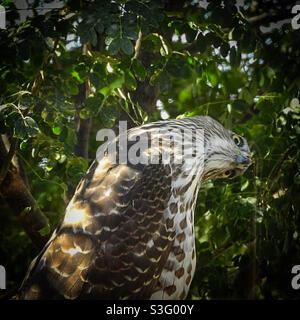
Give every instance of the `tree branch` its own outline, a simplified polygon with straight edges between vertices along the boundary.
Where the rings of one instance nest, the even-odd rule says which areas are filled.
[[[80,112],[83,108],[83,103],[87,95],[87,84],[86,82],[84,83],[79,85],[79,92],[75,100],[76,115],[75,116],[76,129],[77,141],[76,145],[74,147],[74,152],[76,156],[81,157],[82,157],[87,160],[88,158],[88,145],[89,137],[91,126],[91,118],[84,119],[80,118]]]
[[[247,21],[253,26],[261,26],[266,25],[272,22],[276,23],[277,22],[287,19],[289,19],[293,16],[290,14],[288,15],[284,13],[286,12],[275,13],[265,12],[259,15],[247,18]]]
[[[75,100],[75,106],[76,110],[75,121],[77,128],[76,127],[77,142],[74,148],[74,152],[77,157],[82,157],[88,161],[88,145],[92,121],[91,117],[84,119],[80,118],[80,111],[84,108],[83,105],[84,100],[89,96],[90,92],[90,84],[89,80],[88,80],[78,86],[79,92]],[[82,49],[83,55],[87,55],[90,49],[91,51],[90,44],[85,44]]]
[[[15,153],[17,145],[18,145],[18,140],[15,138],[13,138],[10,146],[9,151],[3,162],[0,173],[0,186],[1,186],[6,176],[13,157]],[[4,143],[2,146],[2,150],[5,149]]]
[[[24,182],[17,169],[12,162],[12,158],[14,155],[17,144],[17,139],[14,139],[10,147],[8,153],[1,137],[0,142],[0,155],[1,175],[3,171],[3,180],[0,186],[0,193],[12,211],[14,215],[21,224],[25,231],[32,241],[38,248],[42,248],[49,238],[50,229],[47,219],[39,209],[33,197]],[[46,231],[49,229],[49,232],[41,232],[42,228]]]

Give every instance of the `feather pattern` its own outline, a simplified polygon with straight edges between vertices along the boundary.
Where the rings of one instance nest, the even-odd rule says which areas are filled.
[[[210,117],[193,117],[179,120],[161,121],[144,125],[128,131],[128,149],[132,144],[133,138],[142,134],[147,136],[148,146],[140,156],[143,161],[135,164],[113,162],[109,155],[104,155],[99,161],[95,160],[78,186],[72,199],[66,209],[64,220],[30,268],[17,297],[21,299],[184,299],[187,294],[195,271],[196,259],[194,232],[194,213],[198,191],[201,184],[208,179],[220,177],[227,170],[235,170],[236,174],[244,172],[250,163],[242,167],[235,164],[238,154],[250,158],[250,152],[245,140],[242,148],[237,147],[232,139],[232,132]],[[154,150],[160,161],[154,164],[147,161]],[[182,129],[188,129],[192,131],[182,145]],[[168,156],[167,161],[162,161],[164,154]],[[193,130],[200,130],[200,134],[193,134]],[[172,142],[168,137],[172,129]],[[189,152],[181,153],[182,147]],[[157,139],[163,143],[157,144]]]

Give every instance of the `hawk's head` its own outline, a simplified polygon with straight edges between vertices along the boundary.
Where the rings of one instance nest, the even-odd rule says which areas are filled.
[[[177,173],[181,179],[177,179],[177,174],[174,177],[177,186],[187,183],[192,179],[200,179],[201,184],[209,179],[218,178],[233,178],[243,173],[251,165],[250,151],[246,140],[225,127],[217,121],[208,116],[194,116],[180,119],[161,121],[147,124],[139,128],[139,130],[133,129],[133,133],[139,134],[143,132],[151,133],[151,148],[146,151],[150,151],[157,150],[152,147],[153,137],[158,137],[167,142],[171,141],[168,133],[172,132],[174,141],[179,141],[179,144],[170,144],[168,149],[165,144],[158,148],[162,154],[171,154],[175,162],[178,160],[179,166],[174,165],[173,171]],[[166,157],[167,161],[170,158]]]
[[[227,129],[218,122],[210,117],[206,116],[198,118],[204,130],[204,149],[205,153],[204,162],[203,181],[214,178],[233,178],[243,173],[251,164],[251,155],[246,139]]]

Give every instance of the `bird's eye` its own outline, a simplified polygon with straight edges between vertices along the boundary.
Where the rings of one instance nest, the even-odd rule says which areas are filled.
[[[240,137],[237,135],[233,135],[232,138],[235,144],[240,147],[241,145],[242,147],[243,142],[241,138],[242,137]]]
[[[230,177],[232,173],[232,170],[228,170],[223,173],[223,177],[226,178]]]
[[[223,172],[222,177],[225,178],[233,178],[235,175],[235,170],[233,169],[231,170],[225,170],[227,171]]]

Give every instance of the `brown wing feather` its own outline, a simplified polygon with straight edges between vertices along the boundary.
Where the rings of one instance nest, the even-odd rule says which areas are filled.
[[[39,299],[48,298],[117,299],[148,299],[153,292],[168,256],[174,240],[174,233],[167,231],[164,213],[171,193],[171,174],[169,166],[163,165],[146,165],[131,166],[123,164],[113,165],[104,160],[99,163],[94,162],[87,174],[78,187],[66,211],[65,219],[55,237],[37,260],[36,264],[21,291],[20,298]]]

